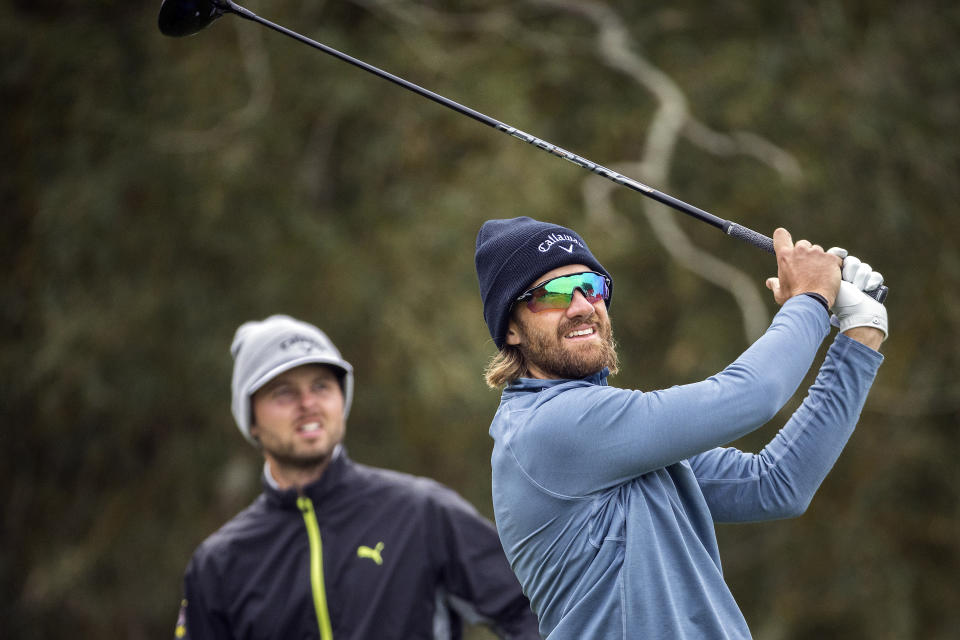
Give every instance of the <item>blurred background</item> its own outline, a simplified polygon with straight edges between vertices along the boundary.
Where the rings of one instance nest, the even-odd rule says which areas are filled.
[[[775,270],[772,257],[634,193],[255,24],[230,15],[189,39],[164,38],[155,26],[160,3],[111,0],[11,0],[0,4],[3,266],[0,312],[4,475],[0,615],[4,638],[157,638],[173,634],[183,570],[195,546],[258,494],[261,457],[239,436],[229,411],[230,341],[238,324],[282,311],[324,328],[356,370],[356,394],[346,442],[355,460],[435,478],[455,488],[490,518],[488,428],[500,394],[484,387],[481,371],[495,349],[483,322],[473,266],[475,233],[486,218],[528,215],[575,227],[617,279],[613,321],[624,367],[612,383],[647,390],[695,381],[721,370],[761,333],[776,309],[762,281]],[[725,573],[757,639],[955,638],[960,625],[960,301],[960,240],[956,220],[960,189],[960,4],[944,1],[670,2],[564,0],[248,0],[252,11],[714,213],[770,235],[778,225],[826,246],[845,246],[887,276],[891,338],[883,347],[886,359],[852,440],[806,514],[794,521],[718,527]],[[800,401],[802,392],[773,422],[737,445],[757,452]]]

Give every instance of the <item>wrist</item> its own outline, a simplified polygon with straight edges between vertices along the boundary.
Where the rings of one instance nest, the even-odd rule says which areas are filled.
[[[865,326],[860,326],[851,328],[843,332],[844,335],[863,344],[868,347],[878,352],[882,343],[887,335],[881,330],[876,328]]]
[[[821,304],[829,318],[830,312],[830,306],[825,296],[819,293],[815,292],[806,292],[801,294],[812,298]]]

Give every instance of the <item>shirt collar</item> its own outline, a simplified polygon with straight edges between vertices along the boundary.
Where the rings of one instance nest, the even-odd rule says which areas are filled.
[[[306,495],[316,502],[324,497],[329,493],[342,481],[350,463],[347,453],[342,445],[337,445],[330,461],[320,478],[299,489],[295,488],[280,489],[273,477],[268,463],[265,463],[262,479],[262,483],[267,499],[282,506],[295,508],[296,500],[299,495]]]
[[[607,385],[606,379],[609,375],[609,369],[606,367],[597,372],[580,379],[553,379],[519,378],[504,389],[504,394],[523,392],[537,392],[563,384],[571,382],[585,382],[589,384],[602,385]]]

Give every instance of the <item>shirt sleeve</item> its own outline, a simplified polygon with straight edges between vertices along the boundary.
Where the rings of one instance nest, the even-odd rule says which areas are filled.
[[[879,353],[839,333],[830,349],[814,383],[803,402],[769,444],[758,454],[745,453],[733,448],[719,448],[691,458],[691,465],[715,521],[722,522],[754,521],[796,516],[805,510],[819,486],[836,461],[855,428],[868,392],[883,358]]]
[[[540,392],[535,404],[508,418],[522,422],[524,426],[507,446],[531,480],[549,491],[568,496],[581,496],[616,486],[655,469],[662,468],[737,439],[771,420],[799,387],[830,327],[822,306],[808,296],[796,296],[785,303],[764,335],[723,371],[703,381],[648,393],[575,381]]]
[[[208,592],[210,585],[204,583],[204,575],[199,569],[200,562],[196,553],[189,564],[185,573],[183,584],[184,595],[182,601],[174,636],[178,640],[232,640],[233,636],[226,620],[222,614],[217,612],[216,607],[212,602],[217,598]]]
[[[444,489],[440,497],[439,521],[435,533],[439,539],[438,547],[443,555],[442,566],[442,580],[449,606],[468,623],[485,625],[499,637],[505,640],[539,640],[538,623],[516,577],[509,566],[494,526],[453,490]]]

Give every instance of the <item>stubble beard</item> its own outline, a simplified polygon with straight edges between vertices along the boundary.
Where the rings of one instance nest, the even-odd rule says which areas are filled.
[[[297,454],[296,452],[286,449],[279,451],[274,450],[272,451],[265,448],[264,451],[270,455],[280,466],[287,468],[303,471],[313,469],[324,465],[332,458],[332,449],[330,452],[321,454]]]
[[[270,456],[279,466],[300,471],[310,470],[325,465],[332,457],[336,444],[323,451],[317,452],[298,452],[296,443],[288,442],[266,442],[260,440],[261,447],[264,453]]]
[[[580,319],[567,320],[560,325],[555,336],[538,331],[521,321],[517,322],[522,337],[519,349],[529,363],[536,366],[553,379],[581,379],[608,367],[614,373],[618,368],[618,357],[610,323],[601,321],[599,317],[591,317],[586,320]],[[599,343],[591,343],[564,345],[565,335],[574,330],[585,322],[592,322],[600,338]]]

